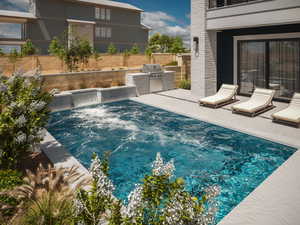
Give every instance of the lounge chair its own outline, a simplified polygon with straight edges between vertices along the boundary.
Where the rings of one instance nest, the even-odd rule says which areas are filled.
[[[295,93],[288,107],[285,109],[275,113],[272,115],[273,121],[274,122],[284,123],[290,125],[296,126],[296,127],[300,128],[300,93]]]
[[[199,104],[203,106],[207,106],[211,107],[216,108],[232,103],[236,101],[236,96],[238,87],[237,85],[233,85],[223,84],[219,90],[216,94],[208,97],[203,98],[199,100]]]
[[[257,115],[267,111],[275,107],[272,102],[275,92],[275,90],[257,88],[254,92],[249,100],[245,102],[238,104],[232,106],[232,112],[234,113],[238,113],[253,117]]]

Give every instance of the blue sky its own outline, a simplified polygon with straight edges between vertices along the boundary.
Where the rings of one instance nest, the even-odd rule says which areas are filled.
[[[119,1],[129,3],[141,8],[145,11],[142,16],[142,22],[152,28],[151,34],[157,32],[173,36],[181,36],[188,47],[190,40],[190,0],[117,0]],[[0,9],[12,10],[21,11],[27,11],[28,0],[0,0]]]

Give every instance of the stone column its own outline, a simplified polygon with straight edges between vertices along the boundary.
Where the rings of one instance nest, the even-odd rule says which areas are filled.
[[[206,31],[206,20],[207,0],[191,0],[191,32],[192,48],[191,65],[191,89],[193,95],[201,97],[207,96],[216,93],[216,45],[216,31]],[[198,36],[199,40],[199,50],[196,54],[193,48],[193,38]]]

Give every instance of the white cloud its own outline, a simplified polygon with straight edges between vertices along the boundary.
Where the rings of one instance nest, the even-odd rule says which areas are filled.
[[[186,26],[174,25],[173,24],[177,22],[176,18],[164,12],[158,11],[154,12],[144,12],[142,15],[142,22],[146,25],[151,27],[152,29],[151,34],[155,33],[159,33],[164,34],[171,36],[180,36],[183,40],[186,47],[190,47],[190,26]]]

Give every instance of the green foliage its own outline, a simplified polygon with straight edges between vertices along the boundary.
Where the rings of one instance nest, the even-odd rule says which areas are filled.
[[[193,196],[185,190],[185,183],[182,178],[172,179],[174,168],[173,160],[165,164],[159,154],[153,164],[152,174],[145,176],[141,184],[137,185],[134,191],[130,193],[127,205],[123,205],[121,201],[114,197],[112,194],[113,189],[108,178],[108,154],[102,163],[94,153],[90,171],[93,178],[91,187],[89,191],[79,190],[75,203],[76,213],[76,222],[80,224],[96,225],[97,224],[122,225],[172,225],[176,224],[191,225],[212,225],[214,221],[215,210],[207,211],[209,203],[219,192],[219,188],[213,188],[207,191],[208,194],[202,194],[199,199]]]
[[[178,37],[175,37],[175,39],[174,37],[170,48],[170,52],[173,53],[184,53],[186,50],[183,45],[183,41],[182,38]]]
[[[37,49],[36,48],[31,41],[32,40],[27,40],[21,47],[21,55],[24,56],[28,56],[35,55],[37,53]]]
[[[12,49],[8,56],[10,63],[14,64],[13,65],[13,70],[14,72],[16,70],[15,66],[16,68],[16,64],[22,57],[22,56],[16,49]]]
[[[167,64],[164,65],[166,66],[178,66],[178,62],[177,61],[173,61]]]
[[[4,56],[5,55],[2,48],[0,48],[0,56]]]
[[[22,218],[21,224],[42,225],[40,224],[47,225],[70,225],[74,224],[74,212],[73,208],[72,201],[61,197],[52,192],[47,192],[42,195],[39,199],[34,200],[27,203],[28,209]]]
[[[179,88],[184,89],[190,90],[191,88],[191,81],[189,80],[181,80],[179,86]]]
[[[113,43],[110,43],[107,49],[107,53],[112,55],[117,53],[117,49]]]
[[[0,170],[0,191],[7,190],[14,188],[14,187],[22,184],[23,183],[22,176],[21,178],[22,174],[21,173],[15,170]]]
[[[23,181],[20,172],[13,170],[0,170],[0,192],[3,191],[8,191],[19,185],[23,184]],[[7,194],[0,194],[0,205],[4,206],[2,205],[8,206],[3,209],[2,210],[0,206],[0,223],[5,220],[7,219],[4,218],[12,216],[15,212],[15,210],[16,206],[20,203],[14,197],[10,196]]]
[[[126,58],[127,57],[131,55],[131,52],[127,49],[126,48],[123,52],[123,54]]]
[[[42,129],[46,126],[48,117],[50,112],[48,106],[51,100],[51,94],[42,91],[40,77],[37,75],[31,78],[27,78],[22,76],[21,72],[17,72],[8,79],[0,78],[0,141],[0,169],[8,169],[15,168],[17,164],[23,156],[33,149],[35,145],[41,141],[43,137]]]
[[[152,56],[153,52],[153,50],[148,46],[145,51],[145,54],[150,57]]]
[[[139,54],[140,53],[140,49],[138,45],[136,44],[134,44],[130,51],[130,53],[134,55],[135,54]]]
[[[74,71],[78,69],[78,63],[83,63],[81,64],[86,65],[88,63],[88,59],[93,55],[93,49],[90,44],[89,41],[78,38],[75,38],[68,47],[67,41],[63,38],[59,40],[56,36],[51,42],[49,46],[48,52],[52,55],[59,57],[67,66],[69,71]]]
[[[183,44],[182,38],[178,37],[173,37],[165,35],[162,35],[158,33],[156,33],[150,38],[149,43],[147,49],[153,53],[174,53],[174,54],[178,53],[182,53],[186,51]]]
[[[51,43],[50,43],[48,51],[50,54],[51,55],[59,57],[62,61],[63,59],[63,57],[65,53],[64,54],[65,50],[65,49],[63,45],[60,40],[56,37],[53,38],[55,39],[52,39]]]

